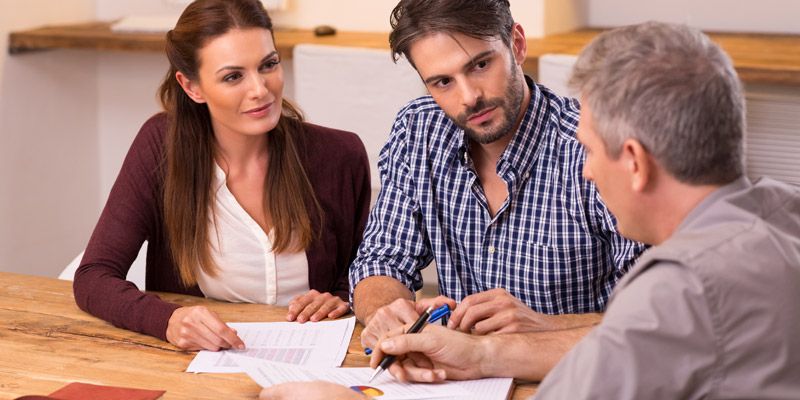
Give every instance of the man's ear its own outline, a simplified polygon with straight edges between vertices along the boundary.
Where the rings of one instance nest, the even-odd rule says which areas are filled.
[[[522,65],[525,61],[527,54],[527,41],[525,35],[524,30],[520,24],[516,23],[513,26],[511,34],[512,34],[511,39],[512,51],[515,59],[518,65]]]
[[[200,89],[198,84],[195,81],[191,80],[181,72],[177,70],[175,77],[185,93],[195,102],[201,104],[206,102]]]
[[[646,190],[653,178],[652,174],[654,171],[650,154],[642,145],[640,142],[634,139],[626,139],[622,146],[622,153],[620,157],[624,158],[625,167],[631,177],[631,189],[636,192],[642,192]]]

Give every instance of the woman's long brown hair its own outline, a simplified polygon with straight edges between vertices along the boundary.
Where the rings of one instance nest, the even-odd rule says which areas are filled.
[[[213,217],[215,196],[212,190],[214,158],[216,142],[207,105],[193,102],[178,84],[175,74],[179,70],[191,80],[198,80],[198,52],[208,41],[233,29],[262,28],[272,32],[272,22],[259,0],[197,0],[186,8],[174,29],[167,33],[166,53],[171,65],[159,90],[160,100],[168,115],[168,128],[165,150],[165,178],[163,192],[163,214],[170,251],[184,285],[193,286],[197,281],[197,267],[214,276],[218,268],[212,259],[209,238],[209,218]],[[274,228],[273,251],[277,253],[288,250],[297,251],[308,248],[313,236],[312,213],[321,219],[322,210],[301,162],[299,151],[302,115],[295,107],[283,99],[283,112],[276,127],[267,133],[268,169],[262,203],[266,214],[270,216]]]

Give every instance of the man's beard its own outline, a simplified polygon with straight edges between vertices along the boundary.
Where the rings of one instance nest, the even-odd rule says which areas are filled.
[[[524,97],[522,84],[518,74],[512,71],[511,78],[505,92],[505,96],[489,99],[479,98],[476,103],[454,118],[452,118],[455,124],[463,130],[469,139],[479,144],[488,144],[496,141],[510,134],[515,127],[522,103]],[[496,107],[502,111],[502,121],[496,129],[485,131],[482,133],[468,127],[467,121],[470,116],[492,107]]]

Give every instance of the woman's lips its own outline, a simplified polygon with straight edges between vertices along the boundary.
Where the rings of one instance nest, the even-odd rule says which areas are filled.
[[[265,116],[268,112],[270,108],[272,105],[272,103],[259,107],[246,111],[245,110],[245,114],[250,116],[252,117],[259,118]]]

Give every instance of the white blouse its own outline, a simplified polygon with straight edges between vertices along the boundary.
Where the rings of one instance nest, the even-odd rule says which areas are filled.
[[[215,174],[211,185],[215,189],[215,222],[213,214],[209,219],[209,235],[212,257],[218,268],[217,276],[211,276],[198,269],[198,284],[205,297],[224,301],[285,305],[296,295],[309,291],[308,274],[308,260],[305,252],[274,254],[270,238],[252,217],[241,206],[227,187],[225,173],[215,162]]]

